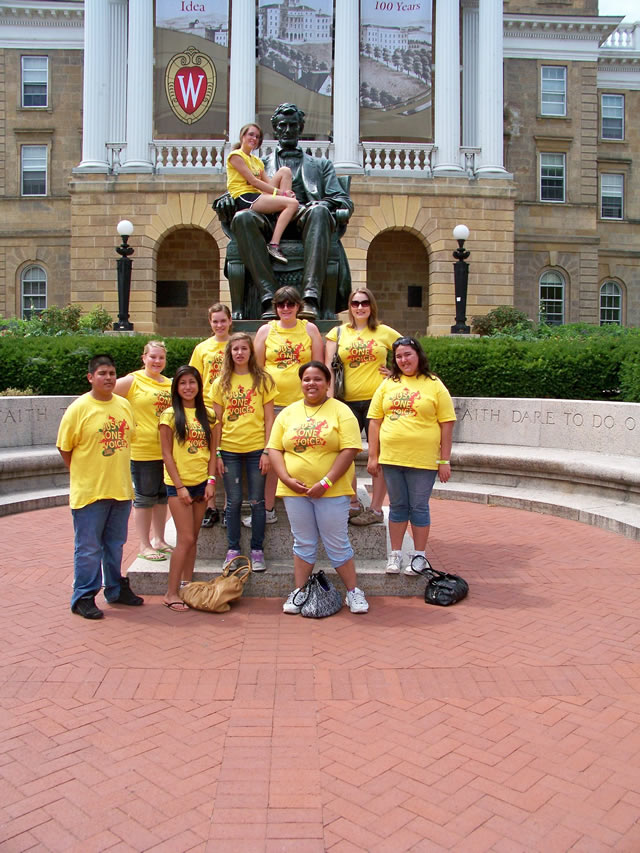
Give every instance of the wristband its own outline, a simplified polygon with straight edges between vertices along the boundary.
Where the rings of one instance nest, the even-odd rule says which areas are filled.
[[[329,489],[331,484],[327,482],[326,478],[322,478],[319,482],[320,482],[320,484],[325,490]]]
[[[448,460],[437,460],[437,464],[439,465],[444,464],[450,464],[450,461]]]
[[[216,451],[216,456],[217,458],[221,458],[221,452],[218,448]]]
[[[278,193],[278,189],[276,188],[274,188],[272,195],[275,197]]]
[[[210,483],[215,484],[216,482],[216,478],[212,476],[211,476],[207,479],[207,483],[210,484]]]
[[[265,449],[262,451],[262,455],[269,456],[268,450],[266,449]]]

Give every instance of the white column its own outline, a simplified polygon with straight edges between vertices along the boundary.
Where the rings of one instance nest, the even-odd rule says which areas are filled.
[[[77,168],[89,172],[108,172],[106,145],[108,132],[109,98],[109,6],[101,0],[86,0],[84,12],[84,59],[82,160]]]
[[[479,0],[479,42],[480,48],[478,62],[478,144],[481,149],[477,169],[478,173],[506,173],[503,164],[503,11],[502,0]]]
[[[363,171],[359,150],[359,0],[340,0],[335,7],[335,55],[333,79],[333,120],[334,166],[342,171]]]
[[[125,161],[121,171],[140,172],[148,172],[152,170],[150,147],[153,130],[153,0],[129,0],[127,70],[127,144]]]
[[[440,175],[463,172],[460,161],[460,26],[460,12],[458,0],[439,0],[436,11],[435,55],[434,142],[437,149],[434,156],[435,160],[434,175]]]
[[[478,9],[464,6],[462,12],[463,16],[462,21],[463,70],[462,75],[462,139],[463,147],[477,147],[478,143],[477,129],[478,99],[477,83],[478,77]]]
[[[245,124],[255,119],[256,111],[256,5],[255,0],[233,0],[232,9],[229,84],[229,139],[232,143],[238,140],[240,128]],[[263,128],[266,137],[271,137],[271,128]]]
[[[109,0],[110,30],[111,35],[110,44],[110,98],[108,142],[124,142],[126,138],[126,106],[127,102],[126,91],[127,47],[127,0]]]

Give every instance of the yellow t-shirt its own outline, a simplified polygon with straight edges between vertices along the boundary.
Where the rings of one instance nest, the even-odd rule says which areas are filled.
[[[61,450],[72,451],[70,470],[70,508],[78,509],[102,499],[132,500],[133,494],[130,470],[131,442],[135,435],[135,423],[131,407],[125,399],[114,394],[108,402],[95,399],[89,391],[77,399],[65,411],[59,427],[56,444]]]
[[[136,435],[131,444],[131,458],[136,461],[149,461],[162,459],[158,426],[161,414],[171,403],[171,381],[166,377],[162,376],[162,383],[147,376],[142,369],[133,373],[133,381],[127,394],[126,398],[130,404],[136,421]]]
[[[222,424],[222,432],[220,446],[222,450],[235,453],[246,453],[263,449],[266,445],[264,419],[264,404],[274,400],[277,392],[274,384],[270,383],[270,390],[252,388],[252,379],[250,375],[231,374],[231,393],[223,393],[218,379],[214,385],[212,393],[212,402],[223,407]]]
[[[453,405],[448,391],[440,379],[421,376],[407,377],[402,375],[398,381],[388,378],[379,386],[370,404],[367,417],[374,419],[381,419],[379,463],[399,466],[433,470],[438,468],[437,461],[440,457],[441,430],[438,424],[457,420]]]
[[[345,365],[345,400],[352,402],[370,400],[384,378],[379,371],[379,366],[386,366],[387,356],[393,344],[401,335],[391,327],[381,324],[374,330],[367,328],[359,331],[344,323],[340,328],[339,355]],[[335,342],[337,338],[337,327],[333,327],[326,336],[327,340]]]
[[[260,191],[246,181],[244,177],[240,174],[233,164],[235,155],[240,156],[255,177],[259,177],[264,170],[264,165],[261,159],[253,155],[246,154],[240,149],[235,149],[227,158],[226,166],[227,170],[227,189],[234,199],[245,193],[260,193]]]
[[[189,364],[197,368],[202,378],[204,399],[207,406],[212,406],[211,395],[213,384],[221,372],[227,341],[217,341],[214,335],[199,344],[194,349]]]
[[[172,454],[181,479],[182,485],[189,486],[197,485],[207,480],[208,476],[208,466],[210,458],[210,447],[206,440],[206,435],[200,423],[196,418],[195,409],[185,408],[187,432],[184,444],[178,442],[175,426],[174,411],[170,406],[163,413],[160,419],[160,424],[169,426],[172,430],[173,438]],[[170,477],[165,464],[164,471],[164,482],[168,485],[175,485]],[[210,426],[215,423],[215,413],[207,408]]]
[[[283,451],[285,465],[289,474],[309,487],[324,477],[329,471],[339,452],[346,448],[362,448],[361,439],[357,420],[348,407],[340,401],[329,397],[320,407],[309,407],[301,400],[290,405],[277,416],[272,429],[268,447]],[[353,462],[346,472],[324,493],[323,497],[334,497],[354,494],[352,487],[354,468]],[[276,495],[281,496],[301,496],[278,481]]]
[[[298,374],[299,366],[311,360],[311,339],[306,330],[307,322],[302,320],[296,320],[296,326],[290,329],[285,329],[279,326],[277,319],[269,322],[270,329],[265,344],[265,369],[273,378],[277,388],[277,395],[274,402],[278,406],[287,406],[302,398],[301,384]]]

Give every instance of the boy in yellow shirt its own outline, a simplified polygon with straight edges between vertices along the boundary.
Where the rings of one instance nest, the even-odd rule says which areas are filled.
[[[73,518],[75,539],[74,558],[74,579],[71,610],[88,619],[102,619],[104,614],[95,604],[95,595],[100,591],[104,574],[104,594],[108,603],[138,606],[143,604],[143,598],[134,594],[127,578],[121,575],[122,550],[127,537],[133,492],[130,471],[131,441],[135,434],[135,425],[130,405],[125,399],[113,393],[116,381],[115,364],[109,355],[97,355],[90,359],[87,378],[92,389],[74,401],[65,412],[60,423],[56,445],[70,473],[70,506]]]

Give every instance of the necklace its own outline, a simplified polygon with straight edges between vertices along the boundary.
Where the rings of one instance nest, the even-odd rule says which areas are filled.
[[[310,416],[307,412],[306,406],[303,399],[303,406],[307,421],[310,421],[313,417],[317,415],[329,398],[326,397],[314,414],[313,412]]]

